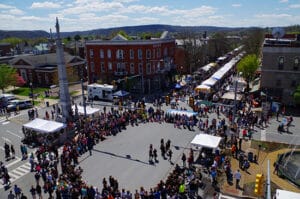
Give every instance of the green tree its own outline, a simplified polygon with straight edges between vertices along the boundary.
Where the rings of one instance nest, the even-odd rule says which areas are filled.
[[[264,40],[264,30],[260,28],[255,28],[247,32],[247,33],[244,40],[243,41],[244,48],[247,54],[254,54],[258,56],[260,55],[261,51],[262,44]]]
[[[76,42],[80,40],[81,38],[81,36],[77,34],[77,35],[74,36],[74,39]]]
[[[297,105],[300,105],[300,86],[299,84],[296,90],[293,95],[294,100]]]
[[[247,83],[247,88],[249,88],[249,82],[253,80],[255,76],[255,73],[259,66],[259,61],[256,55],[255,54],[251,54],[246,56],[238,63],[237,67],[237,71],[242,73],[242,77],[246,79],[245,80]]]
[[[0,88],[2,91],[2,93],[4,93],[4,89],[11,85],[16,85],[16,80],[17,82],[16,75],[16,70],[8,65],[4,64],[0,64]]]

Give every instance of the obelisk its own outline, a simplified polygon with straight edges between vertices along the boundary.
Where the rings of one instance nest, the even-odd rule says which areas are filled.
[[[64,52],[60,36],[60,29],[59,25],[58,18],[56,18],[56,31],[57,35],[56,40],[56,52],[58,71],[59,81],[60,101],[59,103],[61,107],[62,111],[63,122],[66,123],[72,119],[71,116],[71,111],[72,113],[71,106],[71,101],[68,87],[68,83],[66,69],[64,54]]]

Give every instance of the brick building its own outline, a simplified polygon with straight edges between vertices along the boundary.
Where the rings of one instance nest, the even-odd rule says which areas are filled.
[[[266,35],[263,46],[262,52],[263,60],[262,58],[261,79],[261,85],[262,91],[266,92],[266,95],[273,96],[275,100],[280,101],[285,104],[290,105],[294,104],[293,97],[293,93],[298,85],[300,84],[300,35],[291,34],[287,34],[280,38],[275,38],[271,35]]]
[[[49,53],[51,54],[33,55],[28,55],[20,56],[16,57],[10,61],[10,65],[16,69],[19,74],[25,81],[29,85],[30,82],[32,82],[34,86],[44,87],[48,87],[51,85],[58,85],[58,81],[57,60],[56,53]],[[80,81],[80,79],[86,77],[85,60],[79,57],[72,56],[66,53],[64,54],[65,60],[68,80],[70,83]]]
[[[134,92],[148,93],[155,90],[163,89],[170,84],[172,74],[174,67],[175,44],[175,40],[171,38],[170,39],[166,33],[164,33],[161,38],[145,40],[128,40],[119,34],[111,40],[102,40],[86,41],[86,51],[87,55],[86,58],[88,66],[88,75],[89,83],[97,82],[110,84],[114,82],[119,86],[117,87]]]

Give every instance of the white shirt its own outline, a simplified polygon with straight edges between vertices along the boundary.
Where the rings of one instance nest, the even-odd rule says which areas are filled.
[[[241,173],[237,171],[236,173],[235,171],[234,178],[240,180],[241,178]]]

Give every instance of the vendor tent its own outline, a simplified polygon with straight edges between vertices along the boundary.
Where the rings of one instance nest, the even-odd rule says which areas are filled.
[[[40,119],[41,118],[37,118],[32,121],[23,125],[24,128],[31,129],[36,131],[40,133],[51,133],[56,132],[66,127],[66,125],[62,123],[48,120]]]
[[[211,78],[210,78],[206,80],[201,83],[203,85],[209,86],[213,86],[217,83],[217,79]]]
[[[168,110],[167,110],[166,114],[174,115],[178,114],[176,115],[185,115],[189,117],[194,116],[198,115],[197,114],[196,112],[190,111],[180,110],[174,109],[170,109]]]
[[[118,91],[114,93],[113,92],[113,96],[120,97],[124,97],[130,94],[129,92],[122,90],[120,90]]]
[[[299,199],[300,197],[300,193],[293,192],[285,190],[276,189],[276,199]]]
[[[199,85],[194,89],[198,92],[200,92],[209,93],[211,91],[211,87],[203,84]]]
[[[199,134],[194,137],[194,138],[191,142],[192,145],[200,147],[203,147],[215,149],[218,147],[220,142],[222,138],[217,136],[214,136],[206,134]]]
[[[90,106],[86,106],[86,113],[87,115],[91,115],[96,113],[100,111],[101,110],[97,108],[93,108]],[[77,104],[78,114],[79,114],[83,115],[84,113],[84,107],[82,106],[78,106]],[[76,111],[76,107],[74,104],[72,107],[73,112],[75,113]]]
[[[223,95],[221,98],[224,99],[234,100],[235,93],[233,92],[228,92],[224,94]],[[242,99],[242,95],[240,94],[236,94],[236,100],[240,101]]]

